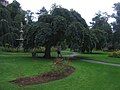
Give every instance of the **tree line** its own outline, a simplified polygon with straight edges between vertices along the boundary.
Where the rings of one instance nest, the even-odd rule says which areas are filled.
[[[84,18],[76,11],[72,9],[70,10],[67,9],[55,4],[53,4],[49,12],[44,7],[37,12],[38,16],[38,20],[37,21],[33,21],[33,12],[29,10],[25,11],[21,9],[20,4],[15,0],[10,4],[4,7],[1,3],[0,6],[0,46],[4,47],[7,42],[12,47],[17,47],[19,43],[15,40],[20,37],[19,36],[20,26],[21,22],[23,23],[24,27],[24,50],[27,51],[40,47],[45,47],[45,53],[44,57],[46,58],[50,58],[51,56],[50,55],[51,47],[58,45],[62,45],[62,49],[66,47],[72,49],[70,50],[78,51],[84,53],[86,52],[91,54],[93,49],[102,50],[104,49],[109,50],[119,50],[120,48],[120,3],[115,3],[114,6],[114,10],[117,12],[110,15],[106,14],[108,13],[98,12],[93,18],[91,23],[90,21],[91,27],[88,26]],[[110,17],[115,18],[116,21],[111,23],[107,23]]]

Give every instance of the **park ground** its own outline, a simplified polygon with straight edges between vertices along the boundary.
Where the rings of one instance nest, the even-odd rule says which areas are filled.
[[[0,90],[120,90],[120,67],[118,67],[107,65],[98,64],[85,62],[84,63],[83,59],[90,60],[100,61],[110,63],[115,63],[120,64],[120,58],[116,58],[108,57],[108,52],[96,52],[93,54],[78,54],[79,57],[73,60],[72,59],[71,65],[76,69],[74,73],[71,75],[63,79],[54,81],[47,83],[42,84],[30,85],[22,87],[20,87],[16,85],[9,82],[10,81],[20,77],[32,76],[37,75],[41,73],[47,72],[47,71],[51,70],[53,62],[54,59],[46,60],[48,59],[38,58],[31,58],[31,54],[29,53],[14,53],[4,52],[0,52]],[[61,55],[68,56],[73,53],[68,51],[63,51]],[[52,56],[57,56],[55,52],[52,52]]]

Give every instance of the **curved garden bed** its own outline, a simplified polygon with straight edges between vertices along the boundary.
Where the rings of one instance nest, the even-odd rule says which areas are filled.
[[[75,70],[75,68],[71,66],[66,66],[68,67],[63,68],[65,69],[53,71],[48,72],[35,76],[31,77],[27,77],[19,78],[15,80],[9,82],[19,85],[20,86],[32,85],[37,84],[39,84],[46,83],[52,81],[61,79],[66,77],[72,74]]]

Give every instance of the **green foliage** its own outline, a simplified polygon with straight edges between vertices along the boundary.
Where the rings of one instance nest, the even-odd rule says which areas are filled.
[[[12,31],[10,26],[9,22],[4,19],[1,19],[0,24],[0,41],[2,44],[3,47],[6,43],[8,43],[13,46],[15,45],[16,38],[18,38],[18,35]]]
[[[28,10],[25,12],[25,16],[27,23],[28,24],[30,24],[34,21],[32,21],[34,18],[33,14],[34,14],[32,11]]]
[[[48,13],[48,11],[44,8],[46,7],[41,7],[43,8],[39,10],[36,14],[40,15],[39,16],[39,17],[43,15],[47,15]]]
[[[17,52],[19,51],[20,52],[17,48],[8,47],[4,47],[3,46],[2,51],[7,52],[14,52],[12,53]]]
[[[52,47],[51,50],[51,52],[56,52],[56,48],[54,47]]]
[[[51,14],[54,16],[60,16],[64,17],[67,21],[67,23],[69,23],[75,20],[74,19],[74,18],[70,11],[64,8],[55,8]]]
[[[47,49],[45,49],[45,57],[50,57],[50,48],[53,46],[57,45],[59,43],[67,42],[65,43],[70,46],[74,46],[77,45],[79,47],[81,43],[82,37],[82,32],[85,28],[86,33],[88,29],[88,27],[85,21],[81,16],[80,14],[75,11],[70,11],[64,8],[60,7],[55,7],[50,14],[46,14],[42,15],[39,16],[38,21],[32,24],[31,25],[26,33],[25,38],[25,46],[26,50],[29,46],[29,48],[39,47],[37,46],[43,46]],[[47,53],[48,56],[46,56]]]
[[[20,8],[21,10],[20,3],[15,0],[14,1],[6,7],[8,8],[8,9],[11,13],[11,17],[14,21],[14,19],[19,12],[20,14]]]
[[[18,35],[14,33],[7,33],[5,34],[1,37],[0,38],[3,46],[7,43],[11,45],[13,47],[15,44],[16,38],[18,38]]]
[[[25,20],[25,14],[23,10],[21,8],[19,3],[15,0],[12,2],[12,3],[5,7],[6,6],[1,6],[0,4],[0,44],[1,42],[0,46],[5,46],[6,42],[7,43],[10,45],[12,46],[10,47],[16,47],[18,46],[16,40],[16,39],[20,38],[18,37],[21,26],[21,22],[24,22]]]
[[[100,50],[104,48],[105,47],[107,43],[106,38],[106,32],[98,29],[91,29],[92,32],[95,36],[97,40],[96,45],[96,49],[100,49]]]
[[[29,44],[29,48],[32,48],[40,46],[45,46],[43,47],[47,48],[45,52],[49,52],[49,56],[50,54],[50,49],[53,45],[54,46],[60,41],[64,38],[64,34],[66,29],[67,24],[66,26],[66,19],[60,16],[57,16],[55,17],[51,15],[42,15],[44,16],[40,16],[38,20],[39,21],[31,25],[28,31],[26,37],[25,35],[25,40],[26,46],[24,47],[28,47]]]
[[[5,19],[1,19],[0,22],[0,36],[2,36],[7,33],[10,32],[10,29],[8,21]]]
[[[88,52],[92,52],[92,50],[95,46],[97,41],[96,37],[91,30],[90,30],[86,28],[85,29],[85,25],[84,27],[83,24],[79,22],[72,22],[68,27],[66,34],[67,38],[67,42],[69,46],[72,50],[77,51],[86,52],[84,51]]]
[[[113,34],[111,27],[111,26],[108,22],[109,17],[110,17],[106,12],[102,13],[100,10],[92,20],[94,22],[91,22],[92,26],[92,29],[94,29],[94,32],[97,32],[97,34],[95,34],[99,42],[97,43],[96,44],[96,48],[99,49],[103,49],[105,47],[109,49],[109,48],[112,44],[112,40]]]
[[[6,7],[0,6],[0,20],[5,19],[5,20],[10,22],[11,21],[10,12]]]
[[[78,22],[82,24],[84,28],[88,29],[88,26],[86,22],[81,16],[79,13],[72,9],[70,11],[72,15],[73,20],[76,22]]]
[[[67,39],[67,43],[68,43],[70,48],[74,50],[77,49],[79,49],[80,46],[82,41],[82,32],[85,28],[82,26],[83,25],[78,22],[74,22],[72,23],[68,26],[68,28],[66,33]]]
[[[39,47],[37,48],[31,49],[30,52],[41,53],[45,52],[45,48],[43,47]]]
[[[80,51],[81,49],[81,45],[82,47],[81,42],[82,42],[84,37],[83,36],[83,31],[90,32],[86,30],[88,30],[88,26],[85,21],[81,16],[79,13],[74,10],[68,11],[67,9],[61,8],[55,8],[53,12],[52,13],[53,17],[55,15],[59,16],[58,15],[63,17],[66,18],[67,22],[67,29],[65,33],[66,33],[65,36],[66,43],[69,47],[75,51]]]

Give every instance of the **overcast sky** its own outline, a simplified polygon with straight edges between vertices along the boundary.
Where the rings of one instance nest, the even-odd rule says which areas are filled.
[[[92,18],[94,17],[95,13],[99,11],[99,10],[103,12],[108,12],[110,15],[113,11],[113,7],[112,9],[114,3],[120,2],[120,0],[17,0],[21,5],[22,9],[27,10],[32,10],[30,11],[36,12],[42,8],[44,5],[46,9],[49,10],[52,4],[55,3],[58,5],[60,5],[65,8],[69,9],[73,9],[80,13],[82,17],[86,20],[87,23],[91,22]],[[8,0],[10,3],[14,0]]]

